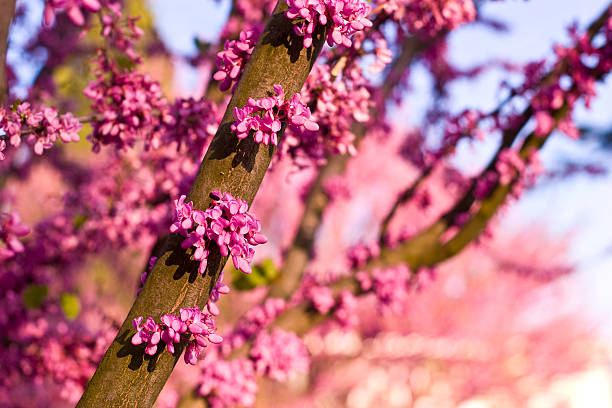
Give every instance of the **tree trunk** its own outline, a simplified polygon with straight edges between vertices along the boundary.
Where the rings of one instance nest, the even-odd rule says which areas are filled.
[[[143,347],[132,345],[130,341],[133,334],[132,322],[137,316],[151,317],[158,320],[161,315],[197,305],[201,308],[205,305],[226,260],[217,251],[209,256],[207,272],[203,276],[197,273],[198,266],[180,246],[180,238],[176,235],[171,235],[166,242],[163,254],[157,261],[142,290],[128,314],[117,336],[109,347],[77,406],[82,407],[151,407],[162,389],[184,349],[185,343],[180,343],[173,355],[165,351],[152,356],[145,355]],[[283,15],[287,8],[284,0],[280,0],[246,67],[217,132],[204,158],[188,198],[194,201],[194,208],[205,209],[211,203],[210,192],[217,189],[252,203],[275,150],[274,146],[266,146],[255,143],[251,136],[240,141],[229,127],[234,121],[232,108],[245,106],[249,97],[259,98],[271,95],[274,83],[282,85],[288,98],[300,91],[324,43],[325,35],[323,26],[316,32],[312,47],[307,49],[302,48],[302,38],[294,34],[291,22]]]

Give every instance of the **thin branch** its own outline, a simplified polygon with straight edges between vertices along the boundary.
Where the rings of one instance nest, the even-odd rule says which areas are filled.
[[[294,240],[284,257],[283,267],[278,280],[271,284],[269,296],[285,298],[289,296],[298,286],[307,265],[312,257],[316,232],[321,224],[324,211],[329,203],[329,198],[323,188],[325,181],[334,176],[344,173],[350,157],[349,155],[336,155],[329,158],[326,164],[319,172],[315,180],[311,185],[306,200],[304,212]],[[380,100],[384,101],[389,98],[395,86],[399,84],[403,74],[412,63],[418,54],[428,47],[421,39],[413,36],[404,40],[400,53],[391,64],[380,91]],[[362,124],[354,122],[355,145],[366,135],[367,127]],[[375,117],[381,115],[384,109],[384,104],[377,104],[371,109],[370,116]],[[334,64],[334,68],[347,65],[343,55]]]
[[[382,222],[379,237],[379,243],[382,247],[390,222],[391,221],[400,207],[411,199],[412,199],[417,189],[431,173],[435,166],[431,164],[424,169],[411,185],[406,188],[398,197],[393,206]]]

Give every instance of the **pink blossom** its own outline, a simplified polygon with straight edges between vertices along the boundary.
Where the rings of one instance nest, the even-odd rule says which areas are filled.
[[[37,110],[31,106],[29,102],[23,102],[13,106],[13,110],[0,108],[0,127],[5,133],[5,138],[0,145],[0,160],[4,160],[5,156],[3,152],[8,147],[7,143],[14,147],[19,147],[22,141],[32,146],[35,153],[40,156],[45,149],[50,149],[58,138],[66,143],[79,141],[80,137],[78,133],[81,129],[81,122],[70,113],[59,116],[56,109],[42,105]]]
[[[226,339],[223,344],[223,354],[228,355],[232,350],[240,347],[259,333],[271,325],[277,317],[287,309],[287,304],[283,299],[277,298],[268,298],[263,304],[252,308],[245,315],[236,325],[235,329]]]
[[[22,223],[19,214],[15,211],[9,213],[4,212],[0,213],[0,262],[12,257],[16,254],[24,251],[24,245],[18,238],[23,237],[30,233],[30,228],[26,225]]]
[[[43,16],[44,23],[48,26],[53,24],[57,10],[65,10],[67,15],[74,24],[78,26],[81,26],[85,24],[85,18],[82,12],[81,7],[91,12],[95,12],[100,10],[101,6],[100,2],[97,0],[46,0]]]
[[[223,91],[230,89],[233,83],[237,83],[242,73],[243,66],[245,65],[253,51],[259,35],[256,31],[241,31],[238,40],[226,41],[224,46],[224,50],[218,52],[215,61],[218,70],[212,77],[217,81],[221,81],[220,88]]]
[[[302,340],[294,333],[285,331],[279,328],[274,328],[268,333],[261,333],[256,339],[250,352],[250,356],[253,360],[257,374],[262,375],[266,375],[272,379],[282,382],[286,381],[294,376],[298,372],[308,372],[310,361],[310,357]]]
[[[255,372],[253,364],[250,360],[243,358],[239,358],[229,361],[221,359],[212,353],[209,353],[202,362],[202,370],[200,382],[196,391],[198,395],[205,397],[212,408],[227,408],[237,406],[252,406],[255,401],[255,394],[258,388],[255,378]]]
[[[175,201],[175,221],[170,227],[170,233],[177,233],[186,237],[182,244],[183,248],[195,247],[193,258],[200,262],[199,273],[203,274],[206,269],[208,256],[210,252],[210,244],[214,242],[219,248],[222,256],[231,256],[235,267],[246,273],[251,273],[250,263],[254,255],[254,251],[252,247],[267,242],[266,238],[261,232],[261,223],[248,211],[248,204],[245,200],[236,199],[228,193],[212,192],[214,198],[209,208],[203,211],[193,209],[193,202],[185,203],[186,196],[182,196]]]
[[[166,314],[161,317],[161,324],[157,324],[150,316],[143,325],[142,323],[143,317],[134,318],[133,325],[137,332],[132,336],[131,343],[134,345],[146,344],[145,351],[146,354],[153,355],[157,353],[160,341],[164,342],[169,353],[174,354],[175,349],[174,344],[179,343],[184,335],[188,338],[193,336],[193,338],[189,343],[184,357],[187,364],[195,364],[203,348],[207,346],[208,342],[218,344],[222,342],[222,337],[215,333],[215,325],[210,314],[200,311],[196,305],[192,308],[188,309],[180,309],[179,317],[173,314]]]
[[[344,328],[354,328],[359,322],[359,317],[357,309],[357,299],[353,293],[347,290],[340,293],[335,310],[334,315],[337,322]]]
[[[234,116],[236,120],[231,126],[231,130],[234,131],[239,139],[243,139],[249,136],[250,132],[254,130],[253,139],[258,143],[278,145],[278,133],[282,128],[281,120],[286,118],[289,123],[313,131],[319,130],[318,124],[313,121],[310,110],[301,100],[301,96],[299,93],[294,95],[288,102],[284,102],[284,91],[281,85],[274,85],[274,89],[276,96],[257,99],[249,98],[247,104],[242,108],[234,107]]]
[[[383,268],[375,268],[369,273],[364,271],[357,273],[356,277],[363,291],[374,293],[376,297],[378,306],[383,311],[389,311],[395,314],[401,313],[406,306],[407,299],[409,295],[409,285],[411,273],[409,269],[404,265],[399,265],[395,267]]]
[[[298,21],[294,25],[294,30],[297,35],[304,37],[303,46],[308,49],[312,44],[312,36],[318,24],[325,25],[329,24],[327,32],[327,42],[330,47],[336,44],[351,47],[352,43],[350,36],[356,32],[372,26],[372,22],[367,18],[370,11],[370,6],[358,0],[348,0],[344,1],[332,0],[285,0],[289,8],[285,14],[287,18]]]
[[[500,182],[503,186],[509,184],[517,175],[522,173],[525,168],[525,163],[522,158],[518,155],[517,151],[513,149],[505,149],[500,152],[498,160],[496,164],[496,168],[500,178]]]
[[[369,70],[370,74],[375,74],[380,72],[384,69],[387,64],[391,63],[392,59],[392,52],[387,46],[387,41],[383,38],[377,38],[374,42],[376,47],[375,52],[376,59],[374,63],[370,65]]]
[[[92,134],[88,137],[93,144],[94,151],[99,151],[102,145],[113,145],[119,150],[126,150],[140,140],[144,141],[146,145],[155,148],[160,147],[162,140],[162,130],[165,126],[174,124],[174,119],[170,113],[168,104],[162,93],[159,83],[147,75],[134,72],[122,72],[111,62],[106,60],[104,54],[100,53],[97,58],[98,68],[95,80],[91,81],[83,92],[85,96],[92,100],[92,110],[100,116],[92,122],[93,130]]]

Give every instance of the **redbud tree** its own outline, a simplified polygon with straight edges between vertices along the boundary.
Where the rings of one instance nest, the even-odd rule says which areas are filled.
[[[199,71],[200,91],[187,98],[171,84],[173,56],[158,37],[148,9],[137,0],[47,0],[31,40],[20,49],[20,64],[32,59],[39,65],[31,84],[18,80],[19,64],[6,62],[10,26],[25,25],[31,3],[0,0],[0,283],[2,287],[0,405],[9,406],[149,407],[310,406],[455,406],[476,396],[493,395],[520,407],[559,374],[579,371],[598,358],[593,338],[576,316],[537,312],[542,293],[555,293],[553,308],[561,308],[567,294],[561,281],[572,269],[565,254],[569,242],[545,236],[536,226],[516,237],[501,230],[495,215],[548,175],[537,154],[553,133],[576,139],[582,136],[572,117],[576,106],[596,99],[596,86],[612,70],[612,18],[607,4],[588,26],[572,25],[547,58],[520,65],[496,62],[459,70],[448,58],[448,37],[461,26],[480,23],[495,32],[504,26],[485,17],[477,0],[234,0],[217,42],[198,41],[198,54],[188,60]],[[499,85],[499,106],[488,112],[468,106],[458,112],[448,108],[449,87],[458,80],[471,80],[492,67],[504,70],[509,78]],[[434,99],[420,127],[409,127],[396,111],[411,99],[410,73],[418,63],[433,77]],[[459,171],[454,160],[458,145],[487,142],[497,147],[475,176]],[[538,314],[539,324],[527,323],[525,317]],[[596,174],[596,166],[581,169]]]

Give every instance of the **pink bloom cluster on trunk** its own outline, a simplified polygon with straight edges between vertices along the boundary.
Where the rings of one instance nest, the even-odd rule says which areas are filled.
[[[300,338],[294,333],[285,331],[279,328],[274,328],[268,333],[261,333],[256,339],[250,352],[250,356],[254,363],[257,375],[265,375],[276,381],[284,382],[293,377],[298,372],[308,372],[310,361],[310,357],[304,344]]]
[[[245,65],[253,51],[259,35],[256,31],[240,31],[239,40],[226,41],[223,50],[217,53],[215,61],[218,70],[212,77],[217,81],[221,81],[220,88],[223,91],[230,89],[232,83],[237,82],[241,75],[243,66]]]
[[[201,352],[209,343],[218,344],[222,342],[223,338],[215,332],[215,325],[211,315],[202,311],[196,306],[186,309],[181,308],[178,318],[175,314],[166,314],[161,317],[161,324],[156,323],[154,319],[150,317],[143,323],[143,316],[133,319],[133,326],[137,332],[132,336],[131,343],[135,345],[145,344],[145,354],[152,355],[157,353],[160,342],[165,343],[168,352],[174,355],[175,343],[180,343],[184,336],[189,340],[193,335],[186,348],[184,359],[187,364],[196,364]]]
[[[22,223],[19,214],[15,211],[9,213],[0,213],[0,262],[1,262],[12,257],[16,254],[24,251],[24,244],[18,239],[30,233],[30,228],[26,225]]]
[[[235,107],[233,112],[236,120],[231,126],[231,130],[236,132],[238,138],[241,139],[247,138],[250,132],[254,131],[254,140],[258,143],[278,145],[278,133],[281,129],[282,125],[282,120],[286,118],[288,122],[296,126],[299,126],[311,131],[315,131],[320,128],[313,120],[310,110],[302,101],[299,93],[295,94],[289,101],[284,101],[284,91],[281,85],[274,85],[275,96],[258,99],[249,98],[247,104],[242,108]]]
[[[170,227],[170,232],[179,234],[187,238],[182,243],[183,248],[195,247],[193,257],[196,261],[200,261],[199,273],[203,274],[206,269],[208,256],[211,250],[210,244],[214,242],[219,248],[222,256],[231,255],[235,268],[246,273],[252,273],[250,264],[254,255],[254,251],[252,247],[267,242],[266,237],[260,232],[261,224],[252,213],[248,212],[248,203],[243,200],[234,198],[231,194],[213,191],[211,195],[215,198],[207,210],[201,211],[193,208],[193,202],[185,203],[186,196],[182,196],[175,201],[175,221]]]
[[[229,294],[230,290],[229,286],[223,283],[223,279],[224,275],[223,270],[219,276],[214,288],[212,289],[211,294],[208,301],[206,306],[208,311],[211,315],[216,316],[220,314],[220,310],[216,304],[222,294]]]
[[[312,36],[318,24],[326,26],[329,22],[330,26],[327,31],[327,42],[330,47],[336,44],[351,47],[352,43],[350,36],[356,32],[372,26],[372,22],[367,18],[370,11],[370,6],[358,0],[285,0],[289,8],[285,14],[288,19],[297,20],[293,31],[298,35],[304,37],[303,46],[308,49],[312,44]]]
[[[81,122],[70,113],[58,116],[58,110],[42,105],[36,110],[27,101],[14,105],[14,109],[0,108],[0,128],[5,132],[5,136],[0,136],[0,160],[4,160],[7,143],[14,147],[18,147],[24,140],[28,145],[33,145],[34,151],[37,155],[41,155],[44,149],[49,149],[58,138],[66,143],[78,141],[80,138],[78,133],[81,129]]]

